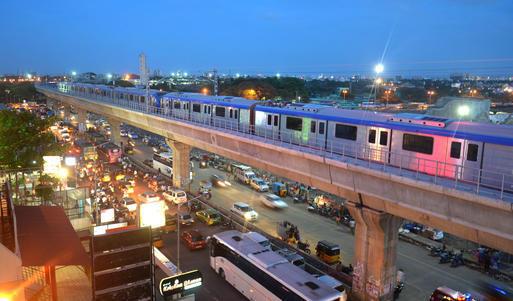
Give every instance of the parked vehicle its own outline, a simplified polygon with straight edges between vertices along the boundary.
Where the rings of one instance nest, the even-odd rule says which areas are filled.
[[[266,206],[272,208],[282,209],[288,207],[288,205],[283,199],[276,195],[271,193],[269,193],[260,197],[262,203]]]
[[[221,221],[221,216],[217,210],[213,209],[205,209],[207,210],[203,210],[196,212],[197,219],[208,225],[215,225],[220,223]]]
[[[194,250],[201,249],[205,248],[207,244],[206,242],[206,238],[197,230],[191,230],[189,231],[183,231],[181,235],[182,242],[183,241],[184,241],[186,245],[190,250]]]
[[[269,191],[269,187],[265,181],[263,179],[254,177],[250,181],[250,186],[257,191],[262,192],[264,192]]]
[[[251,207],[247,204],[242,202],[236,202],[238,203],[234,203],[230,211],[247,221],[256,221],[258,217],[258,213]]]
[[[180,223],[183,225],[192,225],[194,223],[194,219],[192,217],[189,213],[181,213],[179,216]]]

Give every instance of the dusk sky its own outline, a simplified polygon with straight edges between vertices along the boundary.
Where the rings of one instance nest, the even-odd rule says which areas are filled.
[[[202,72],[214,68],[227,73],[271,73],[312,75],[321,74],[370,74],[374,65],[383,59],[387,74],[418,75],[434,76],[457,72],[494,75],[513,74],[513,0],[383,0],[333,1],[273,0],[201,1],[197,0],[177,1],[69,1],[2,0],[0,4],[0,73],[36,72],[45,73],[84,72],[88,71],[121,73],[138,71],[138,53],[145,51],[150,68],[168,74],[172,71]]]

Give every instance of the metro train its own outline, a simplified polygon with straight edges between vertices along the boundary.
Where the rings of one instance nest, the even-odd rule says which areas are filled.
[[[227,128],[250,134],[301,145],[347,156],[359,158],[429,174],[474,183],[505,191],[513,191],[513,126],[476,123],[418,114],[403,113],[393,114],[359,110],[346,110],[322,105],[297,103],[284,106],[277,106],[259,101],[254,101],[239,97],[225,96],[209,96],[196,93],[162,92],[150,89],[148,105],[159,114],[214,126]],[[57,84],[59,92],[92,98],[106,98],[116,102],[146,104],[147,94],[145,90],[134,88],[115,88],[108,86],[77,83],[62,82]]]

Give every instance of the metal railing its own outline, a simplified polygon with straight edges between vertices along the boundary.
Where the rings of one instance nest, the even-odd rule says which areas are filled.
[[[189,111],[157,107],[123,99],[114,99],[100,95],[90,95],[86,93],[73,91],[66,93],[60,92],[56,87],[39,85],[39,89],[46,89],[66,95],[80,97],[90,101],[103,103],[163,118],[201,126],[215,130],[220,130],[224,132],[274,145],[317,155],[327,158],[400,176],[485,196],[496,199],[513,202],[513,173],[509,171],[500,172],[495,170],[489,170],[416,157],[406,152],[392,152],[387,149],[373,148],[366,145],[358,144],[350,141],[346,143],[332,139],[325,140],[312,138],[302,132],[296,133],[285,130],[275,130],[262,126],[254,126],[229,119],[199,116]]]

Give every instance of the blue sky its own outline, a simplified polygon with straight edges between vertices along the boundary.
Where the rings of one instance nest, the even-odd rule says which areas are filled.
[[[223,72],[240,73],[323,74],[368,74],[372,72],[372,66],[383,59],[388,74],[419,75],[434,75],[466,71],[477,74],[513,74],[513,0],[360,0],[356,1],[250,0],[124,1],[110,0],[67,1],[1,0],[0,8],[0,73],[35,72],[42,73],[83,72],[87,71],[120,73],[137,72],[138,54],[143,51],[147,54],[150,68],[166,73],[177,70],[192,72],[204,71],[215,67]]]

